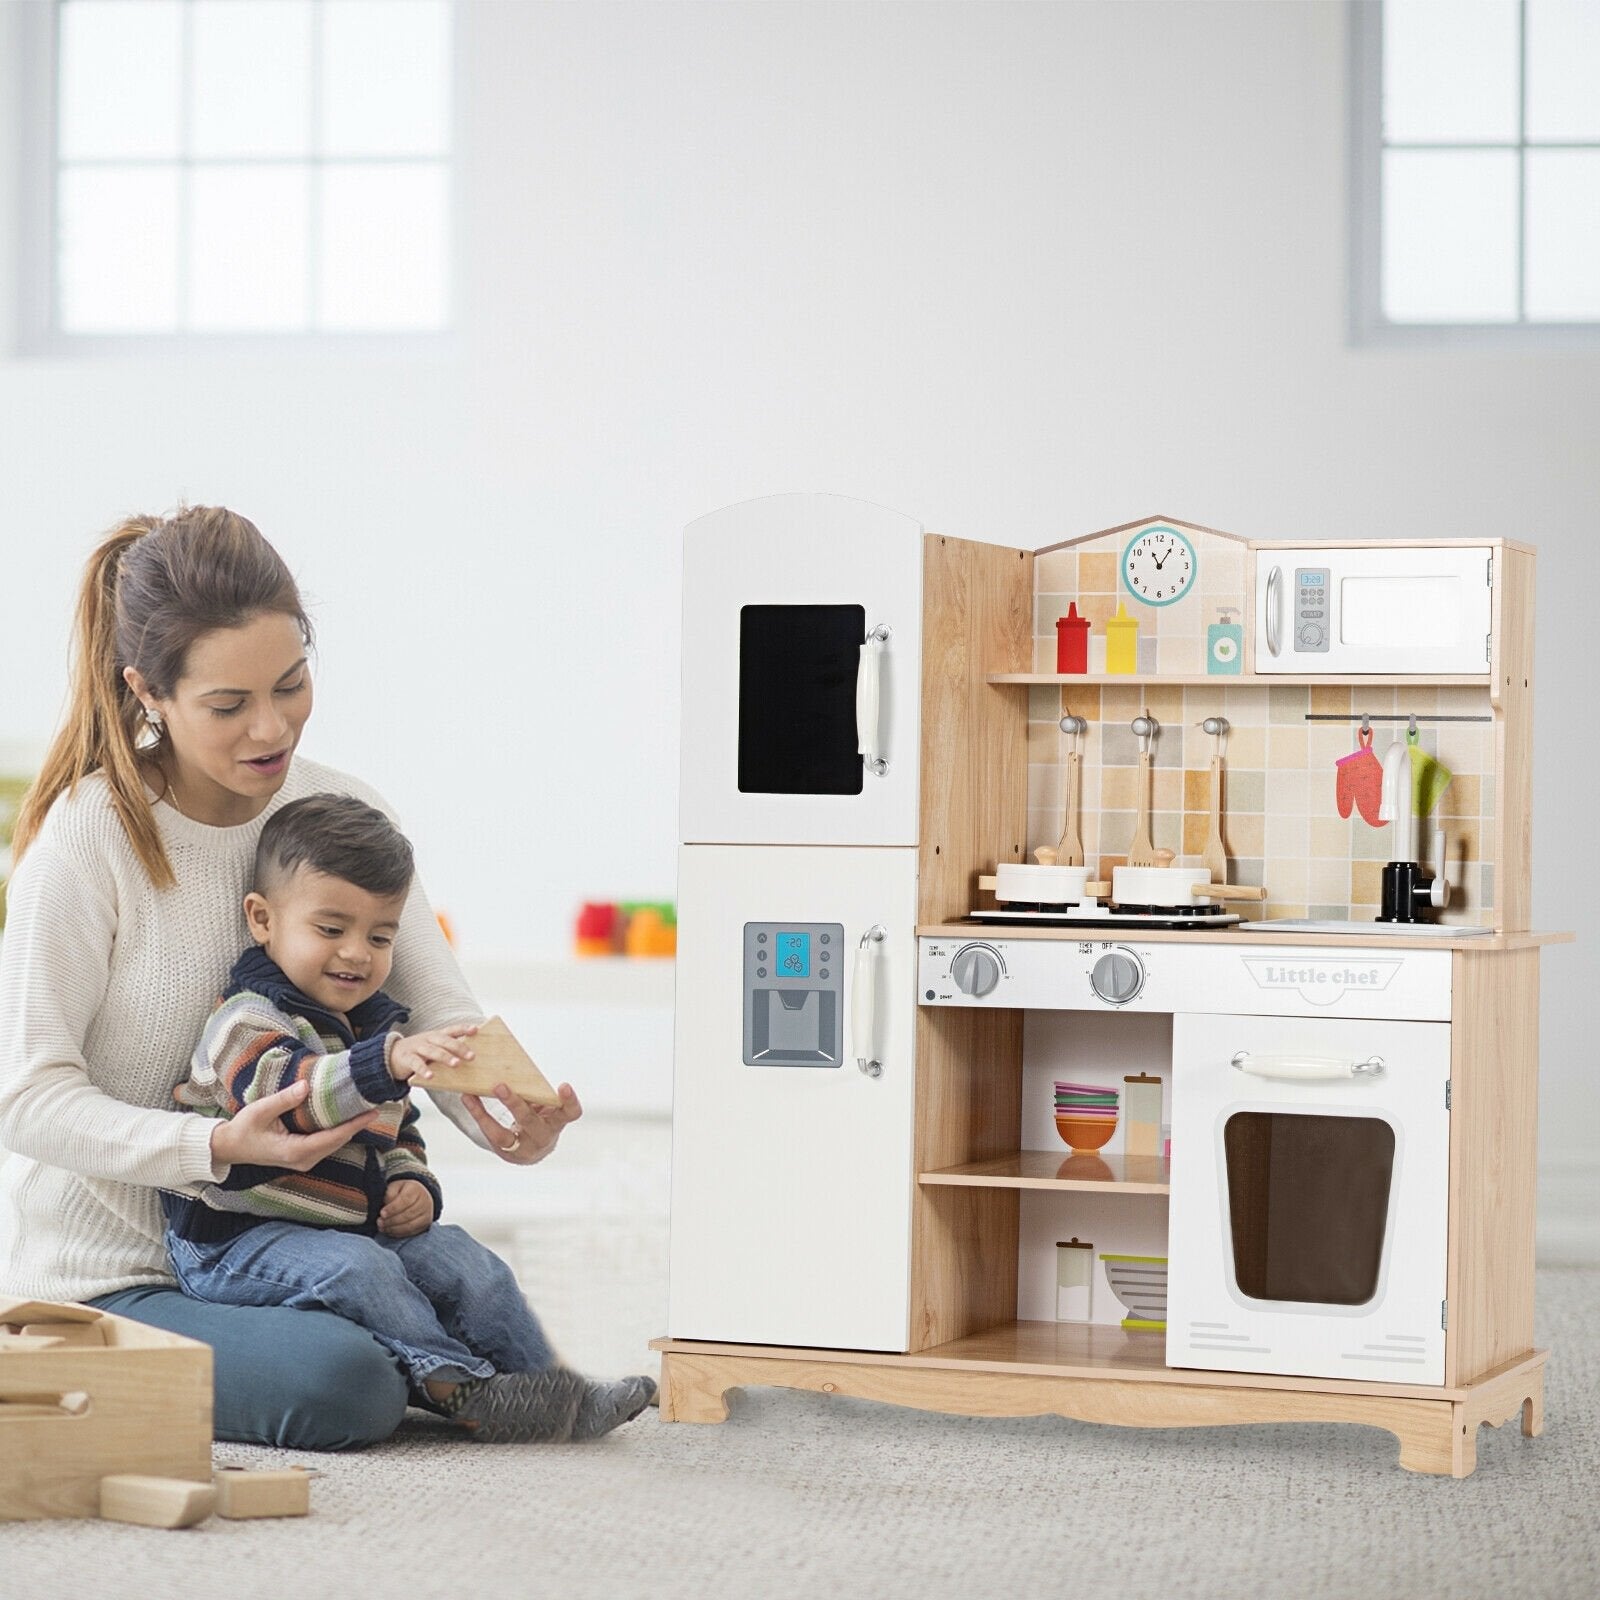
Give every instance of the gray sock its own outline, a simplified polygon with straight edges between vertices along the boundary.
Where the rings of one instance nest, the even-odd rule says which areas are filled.
[[[539,1372],[498,1374],[489,1378],[462,1383],[441,1405],[448,1416],[471,1425],[475,1441],[490,1443],[560,1442],[571,1438],[585,1386],[581,1376],[558,1367]]]
[[[657,1384],[647,1376],[633,1376],[613,1382],[585,1381],[571,1437],[575,1441],[592,1440],[635,1418],[656,1399]]]

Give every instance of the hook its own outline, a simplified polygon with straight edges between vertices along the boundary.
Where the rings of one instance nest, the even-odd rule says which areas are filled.
[[[1207,734],[1218,737],[1225,736],[1231,729],[1227,718],[1218,716],[1206,717],[1200,725]]]
[[[1086,720],[1082,717],[1070,714],[1065,714],[1059,720],[1059,727],[1062,732],[1067,734],[1075,740],[1086,732],[1087,726]]]
[[[1159,723],[1146,711],[1132,720],[1131,729],[1140,741],[1140,755],[1147,753],[1151,742],[1159,730]]]
[[[1414,739],[1417,734],[1417,716],[1413,713],[1408,715],[1408,738]]]
[[[1363,734],[1367,734],[1371,732],[1371,723],[1370,714],[1362,713],[1360,732]]]

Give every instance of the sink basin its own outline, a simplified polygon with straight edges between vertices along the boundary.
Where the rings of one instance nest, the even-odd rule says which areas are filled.
[[[1458,938],[1492,935],[1495,929],[1474,925],[1406,924],[1371,921],[1300,919],[1287,918],[1240,922],[1237,926],[1240,930],[1308,933],[1368,937],[1373,936]]]

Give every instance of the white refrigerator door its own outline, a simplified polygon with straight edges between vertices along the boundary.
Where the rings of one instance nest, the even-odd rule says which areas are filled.
[[[686,843],[910,845],[918,842],[922,528],[907,516],[847,497],[807,494],[770,497],[728,507],[685,528],[680,837]],[[807,660],[806,618],[822,614],[834,635],[825,664]],[[832,774],[821,786],[842,782],[855,792],[801,792],[813,775],[801,771],[813,752],[824,752]],[[862,746],[887,764],[881,773],[867,769],[857,756]],[[889,635],[863,658],[859,646],[879,627]],[[792,648],[781,642],[784,627],[801,631]],[[776,621],[780,611],[788,622],[763,630],[761,617]]]
[[[1446,1023],[1183,1014],[1174,1017],[1167,1363],[1177,1367],[1426,1384],[1443,1382],[1448,1191],[1450,1028]],[[1393,1132],[1392,1172],[1380,1221],[1382,1186],[1372,1181],[1365,1135],[1334,1118],[1386,1123]],[[1266,1296],[1268,1283],[1345,1281],[1344,1304]],[[1229,1172],[1228,1125],[1240,1113],[1261,1113],[1236,1149],[1238,1180]],[[1330,1063],[1368,1062],[1381,1057],[1382,1072],[1304,1077]],[[1281,1122],[1283,1112],[1301,1117],[1298,1135]],[[1241,1284],[1241,1261],[1260,1284]],[[1361,1240],[1358,1249],[1345,1253],[1345,1237]],[[1243,1051],[1252,1071],[1231,1064]]]
[[[680,852],[668,1333],[675,1338],[890,1351],[908,1348],[914,1067],[916,854],[915,850],[690,846]],[[841,949],[843,1061],[838,1065],[746,1065],[744,1019],[746,924],[839,924],[829,947]],[[871,947],[863,990],[875,997],[875,1016],[868,1018],[857,991],[858,941],[876,925],[888,936]],[[879,1077],[859,1070],[863,1054],[882,1062]]]

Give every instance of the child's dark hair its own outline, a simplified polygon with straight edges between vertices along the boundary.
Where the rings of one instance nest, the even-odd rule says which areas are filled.
[[[372,894],[385,898],[406,892],[414,874],[413,847],[382,812],[350,796],[319,794],[293,801],[276,812],[264,826],[258,842],[252,883],[256,893],[267,894],[302,866],[352,884]]]

